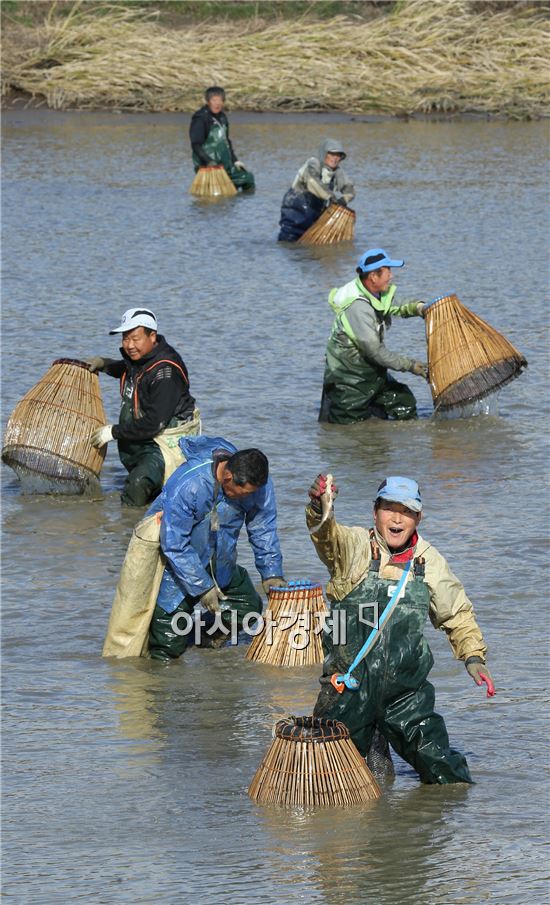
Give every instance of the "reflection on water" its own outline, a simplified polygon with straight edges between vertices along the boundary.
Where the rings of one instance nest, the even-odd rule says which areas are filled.
[[[540,846],[548,826],[542,804],[546,653],[539,637],[546,586],[541,553],[541,476],[548,466],[543,407],[546,396],[545,279],[547,216],[542,178],[545,124],[467,122],[354,122],[342,117],[233,117],[234,137],[259,181],[257,194],[212,205],[199,203],[187,192],[191,179],[185,117],[8,111],[4,116],[4,382],[3,426],[15,404],[57,356],[116,355],[117,339],[107,335],[123,310],[138,303],[152,306],[168,339],[183,353],[206,430],[268,454],[278,494],[280,532],[287,577],[327,581],[304,526],[305,491],[320,469],[329,467],[339,484],[338,517],[346,524],[368,524],[375,488],[386,473],[410,474],[419,480],[425,502],[423,532],[448,558],[472,598],[489,647],[498,696],[489,702],[452,658],[445,637],[427,628],[436,663],[432,675],[453,745],[466,753],[476,784],[469,788],[421,788],[413,771],[400,760],[382,799],[360,810],[300,813],[257,807],[245,792],[271,740],[272,725],[284,715],[310,713],[317,693],[317,669],[285,670],[247,662],[243,645],[212,651],[191,648],[177,664],[103,661],[100,654],[116,579],[137,514],[118,505],[123,472],[112,443],[101,475],[101,498],[25,496],[10,469],[3,468],[4,893],[16,903],[162,903],[406,905],[522,905],[549,901]],[[401,424],[376,421],[341,427],[317,423],[325,344],[332,318],[326,299],[329,289],[349,280],[364,248],[380,245],[408,263],[397,277],[400,297],[432,298],[455,290],[463,302],[508,337],[530,362],[526,372],[499,393],[498,408],[475,417],[433,418],[428,384],[406,375],[419,400],[420,420]],[[275,242],[281,197],[295,170],[328,133],[339,135],[358,189],[356,240],[342,246],[285,248]],[[423,323],[415,319],[394,323],[387,344],[416,358],[426,357]],[[115,420],[119,405],[117,382],[101,377],[108,419]],[[239,556],[257,580],[246,541]]]

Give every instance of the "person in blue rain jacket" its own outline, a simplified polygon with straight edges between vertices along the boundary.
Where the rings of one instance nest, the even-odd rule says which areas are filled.
[[[202,436],[197,438],[181,438],[179,445],[186,460],[169,479],[147,514],[162,512],[160,542],[166,564],[149,632],[149,650],[151,658],[165,660],[179,657],[187,647],[189,635],[174,631],[179,613],[191,614],[194,607],[199,603],[227,628],[230,624],[232,611],[236,612],[238,628],[247,613],[262,611],[262,602],[246,569],[237,564],[237,540],[244,524],[264,590],[284,584],[282,558],[277,532],[275,495],[266,456],[258,449],[237,450],[235,446],[223,438]],[[203,639],[210,646],[220,646],[230,636],[220,628]]]

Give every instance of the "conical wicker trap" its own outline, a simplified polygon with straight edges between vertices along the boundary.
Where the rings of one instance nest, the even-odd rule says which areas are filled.
[[[447,295],[427,304],[424,310],[428,351],[429,378],[435,410],[445,411],[477,401],[497,390],[519,375],[527,363],[526,359],[505,337],[463,305],[455,295]]]
[[[330,244],[353,239],[354,226],[356,215],[352,209],[336,204],[331,204],[320,216],[303,234],[297,241],[303,244]]]
[[[237,190],[223,166],[219,165],[199,168],[190,187],[189,192],[195,195],[212,197],[231,196],[237,194]]]
[[[364,760],[351,740],[347,727],[341,722],[334,720],[323,720],[308,716],[298,717],[291,716],[277,722],[274,728],[274,738],[248,789],[248,794],[253,800],[267,804],[276,804],[291,807],[331,806],[348,807],[381,797],[381,790]]]
[[[286,586],[270,588],[268,606],[264,615],[264,628],[253,639],[247,650],[246,659],[272,665],[291,667],[323,663],[322,637],[323,621],[328,612],[324,598],[321,585],[307,580],[289,582]]]
[[[53,483],[51,488],[63,492],[83,492],[90,483],[98,480],[107,447],[98,450],[92,446],[89,439],[92,432],[106,422],[98,376],[90,372],[87,363],[69,359],[55,360],[45,375],[24,397],[15,408],[7,424],[1,459],[10,466],[21,479],[37,474]]]

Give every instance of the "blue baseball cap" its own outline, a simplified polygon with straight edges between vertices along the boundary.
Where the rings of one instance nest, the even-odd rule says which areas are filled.
[[[422,511],[422,501],[419,487],[416,481],[409,478],[397,476],[392,476],[384,479],[378,489],[376,500],[381,499],[402,504],[412,511],[418,513]]]
[[[358,263],[358,268],[362,273],[366,273],[384,266],[389,267],[400,267],[404,266],[404,260],[392,260],[383,249],[379,248],[367,250],[362,256]]]

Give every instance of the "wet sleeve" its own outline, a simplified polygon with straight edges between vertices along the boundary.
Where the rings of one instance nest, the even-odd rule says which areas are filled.
[[[209,129],[207,120],[203,113],[199,111],[192,116],[189,132],[192,149],[199,159],[205,166],[212,162],[202,147],[208,136]]]
[[[120,379],[123,375],[125,371],[125,363],[123,359],[119,361],[115,361],[111,364],[106,366],[103,372],[109,376]]]
[[[327,201],[335,198],[334,192],[327,188],[321,181],[316,159],[313,158],[308,160],[302,169],[302,179],[307,190],[320,199]]]
[[[355,191],[354,184],[344,171],[339,166],[337,173],[337,189],[343,197],[346,203],[350,203],[356,195]]]
[[[358,299],[347,308],[344,314],[355,336],[355,342],[361,354],[365,360],[378,366],[398,371],[409,371],[413,365],[413,359],[407,356],[390,351],[380,339],[377,327],[375,313],[369,304],[362,299]]]
[[[213,586],[213,580],[201,563],[200,557],[191,544],[191,533],[196,524],[208,515],[197,502],[196,488],[186,482],[175,495],[164,502],[164,512],[161,523],[160,540],[162,550],[184,595],[200,596]]]
[[[261,492],[261,496],[258,503],[246,513],[245,521],[248,537],[253,550],[255,564],[262,579],[279,576],[283,577],[283,563],[277,531],[277,515],[274,488],[270,478]]]
[[[430,591],[430,618],[434,627],[445,631],[456,659],[465,660],[471,656],[478,656],[485,660],[487,648],[476,620],[474,610],[462,584],[449,567],[443,556],[431,546],[426,554],[426,582]]]
[[[173,416],[179,402],[187,387],[178,369],[169,364],[162,364],[155,369],[154,374],[149,383],[139,386],[139,407],[141,412],[141,416],[126,424],[122,425],[118,424],[113,426],[113,438],[131,441],[152,439],[165,428]]]
[[[318,555],[329,571],[330,581],[327,586],[328,594],[338,600],[343,599],[365,576],[369,567],[371,554],[368,531],[358,527],[348,527],[337,523],[332,514],[320,529],[310,536]],[[310,531],[320,522],[321,516],[309,504],[306,508],[306,523]]]
[[[413,300],[397,305],[391,305],[388,311],[388,315],[406,318],[416,316],[420,316],[417,307],[420,301],[421,300]]]

